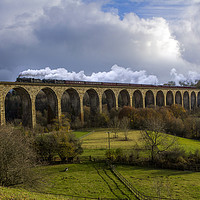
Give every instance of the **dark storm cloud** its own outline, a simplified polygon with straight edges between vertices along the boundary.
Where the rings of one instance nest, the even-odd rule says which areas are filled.
[[[190,55],[192,52],[191,43],[185,39],[188,37],[183,35],[181,27],[172,26],[169,22],[162,18],[143,19],[132,13],[127,14],[121,19],[116,12],[103,12],[100,3],[85,3],[80,0],[69,0],[61,1],[59,0],[52,2],[45,0],[37,0],[33,2],[22,0],[15,2],[2,0],[0,3],[0,9],[4,8],[0,15],[5,20],[0,22],[0,69],[10,71],[13,75],[17,76],[19,72],[28,69],[39,69],[48,66],[52,68],[65,67],[70,71],[74,71],[78,72],[83,69],[87,73],[109,71],[114,64],[135,70],[144,70],[149,74],[154,74],[158,76],[160,80],[165,80],[169,79],[169,72],[173,67],[186,73],[188,69],[192,69],[200,64],[196,54],[188,59],[188,53],[183,54],[182,50],[184,45],[190,50]],[[195,28],[187,34],[193,34],[197,28]],[[188,21],[196,19],[187,17]],[[6,80],[14,80],[11,76]],[[199,16],[199,11],[196,11],[196,15]],[[196,42],[200,42],[199,37]],[[178,23],[174,20],[174,24]],[[185,18],[183,23],[186,23]],[[5,9],[8,10],[7,14]]]

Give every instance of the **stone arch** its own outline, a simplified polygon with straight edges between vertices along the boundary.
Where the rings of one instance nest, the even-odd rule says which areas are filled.
[[[47,121],[46,120],[46,124],[48,124],[53,123],[53,119],[57,118],[58,116],[58,101],[57,96],[53,89],[52,89],[48,87],[44,87],[38,92],[36,96],[35,103],[36,111],[41,111],[41,112],[44,116],[44,110],[46,111],[46,115],[45,117]],[[38,118],[36,114],[36,121],[40,123],[37,118]]]
[[[189,110],[189,94],[186,90],[183,95],[183,106],[184,108]]]
[[[133,102],[132,100],[133,104],[132,106],[136,108],[143,108],[143,98],[142,94],[140,90],[136,90],[133,94]]]
[[[145,98],[145,107],[149,107],[154,106],[154,95],[152,91],[150,90],[149,89],[146,93]]]
[[[102,95],[102,108],[103,112],[107,112],[108,111],[109,113],[112,108],[116,108],[116,100],[115,93],[110,89],[108,89],[104,91]]]
[[[182,104],[182,99],[181,92],[179,91],[177,91],[175,95],[175,104],[183,105]]]
[[[194,110],[196,106],[196,95],[194,91],[191,93],[191,109]]]
[[[99,112],[99,96],[96,90],[92,89],[88,89],[85,93],[83,97],[83,104],[85,107],[89,107],[90,109],[90,115],[94,115]]]
[[[21,87],[14,87],[6,94],[5,101],[5,118],[6,122],[12,122],[16,119],[18,119],[22,122],[23,126],[27,126],[31,127],[32,125],[32,107],[31,98],[29,93],[25,88]],[[14,98],[10,103],[10,96],[11,98],[15,97]]]
[[[173,103],[173,99],[174,99],[172,91],[168,91],[166,95],[166,105],[171,106]]]
[[[130,96],[127,90],[123,89],[125,90],[121,90],[118,96],[118,107],[130,106]]]
[[[164,95],[162,91],[158,91],[156,97],[156,105],[160,107],[163,106],[164,106]]]
[[[80,98],[78,92],[73,88],[69,88],[63,92],[61,99],[61,112],[65,115],[70,118],[72,122],[79,116],[80,116]]]

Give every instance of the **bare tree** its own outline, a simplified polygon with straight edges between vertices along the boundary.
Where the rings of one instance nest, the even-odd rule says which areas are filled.
[[[176,138],[164,133],[164,124],[162,120],[158,118],[153,118],[146,121],[146,129],[142,131],[141,130],[142,136],[142,140],[144,141],[145,147],[150,153],[151,161],[154,162],[156,157],[161,153],[166,151],[175,144],[176,140]]]
[[[126,138],[124,138],[126,142],[128,139],[128,133],[130,125],[130,119],[127,117],[123,117],[120,122],[120,127],[123,129],[124,133],[124,137]]]
[[[119,130],[120,124],[120,122],[117,116],[116,116],[110,121],[109,125],[112,129],[112,132],[115,133],[114,138],[117,138],[118,137],[117,134]]]

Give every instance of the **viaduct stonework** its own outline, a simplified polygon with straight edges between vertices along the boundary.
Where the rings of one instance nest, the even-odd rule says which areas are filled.
[[[83,123],[84,120],[84,105],[86,105],[85,96],[90,100],[86,103],[90,108],[90,112],[97,111],[101,113],[103,106],[107,106],[108,111],[114,108],[118,109],[119,107],[128,106],[132,106],[136,108],[143,108],[151,106],[165,106],[175,104],[179,104],[188,110],[192,110],[200,106],[200,90],[194,87],[161,86],[143,85],[119,84],[116,86],[111,83],[103,84],[99,84],[92,82],[87,84],[83,82],[76,84],[75,82],[70,84],[30,83],[14,82],[0,82],[0,102],[1,112],[0,117],[1,125],[6,125],[5,110],[5,104],[6,96],[10,90],[16,90],[20,96],[22,104],[22,122],[24,119],[28,120],[30,126],[35,127],[36,123],[36,98],[41,89],[46,94],[48,105],[51,109],[56,117],[61,121],[61,114],[65,107],[66,106],[75,108]],[[62,97],[67,94],[70,99],[67,106],[62,100]]]

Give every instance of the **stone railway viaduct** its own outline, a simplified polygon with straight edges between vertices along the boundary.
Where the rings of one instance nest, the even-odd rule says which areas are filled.
[[[86,94],[89,100],[88,103],[90,107],[90,112],[95,111],[102,113],[103,106],[107,104],[108,111],[112,109],[129,105],[138,108],[143,108],[151,106],[165,106],[175,104],[179,104],[186,109],[191,110],[195,109],[196,107],[200,107],[200,90],[194,87],[159,86],[145,85],[139,85],[119,84],[115,86],[110,83],[103,85],[93,82],[86,84],[84,82],[77,84],[58,84],[14,82],[0,82],[0,106],[1,110],[0,117],[1,125],[6,124],[5,112],[5,102],[8,92],[15,89],[20,96],[22,103],[22,121],[26,118],[29,123],[28,125],[34,128],[36,124],[36,98],[41,89],[46,95],[48,104],[59,121],[61,120],[61,113],[65,106],[62,101],[62,95],[67,94],[70,100],[68,103],[72,107],[76,109],[78,114],[81,118],[81,121],[84,122],[84,110],[83,108],[85,104],[84,99]]]

